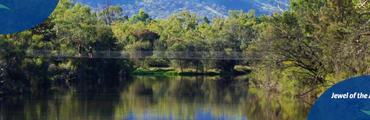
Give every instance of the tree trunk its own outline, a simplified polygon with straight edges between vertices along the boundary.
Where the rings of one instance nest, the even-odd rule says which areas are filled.
[[[179,60],[181,72],[183,72],[183,67],[182,62],[183,61]]]
[[[205,69],[204,63],[202,61],[201,63],[201,72],[204,73]]]
[[[196,73],[198,73],[199,65],[199,61],[197,59],[196,68]]]

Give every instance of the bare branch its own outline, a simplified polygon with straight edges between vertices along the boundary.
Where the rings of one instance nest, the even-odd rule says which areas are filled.
[[[366,1],[357,7],[361,8],[365,6],[364,5],[368,2],[368,0],[364,0]]]
[[[280,3],[278,3],[278,7],[281,12],[285,12],[284,11],[281,7]]]

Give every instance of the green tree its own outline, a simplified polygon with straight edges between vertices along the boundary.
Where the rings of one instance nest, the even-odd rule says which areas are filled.
[[[210,22],[208,18],[204,16],[202,20],[204,20],[201,22],[208,24],[210,24]]]
[[[151,20],[148,13],[147,13],[142,9],[140,9],[138,14],[137,15],[133,15],[129,20],[130,22],[134,24],[135,23],[139,22],[140,21],[146,23],[146,22]]]

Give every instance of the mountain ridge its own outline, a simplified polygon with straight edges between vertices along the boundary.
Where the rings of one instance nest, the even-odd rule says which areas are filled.
[[[266,14],[267,15],[272,15],[273,12],[280,12],[278,8],[278,3],[280,3],[283,9],[289,9],[289,0],[267,0],[263,1],[259,0],[130,0],[126,1],[118,0],[74,0],[75,3],[79,2],[86,5],[90,5],[94,9],[98,10],[103,8],[107,5],[114,6],[119,5],[123,10],[123,15],[127,15],[130,16],[137,13],[141,9],[149,13],[152,18],[155,19],[167,18],[172,15],[180,12],[185,9],[190,12],[195,13],[199,16],[205,16],[209,18],[222,17],[226,17],[229,10],[243,10],[247,12],[252,9],[256,10],[256,15]]]

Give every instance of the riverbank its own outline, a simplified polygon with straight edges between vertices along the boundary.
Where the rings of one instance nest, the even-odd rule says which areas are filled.
[[[231,72],[227,71],[222,71],[213,69],[211,70],[207,70],[203,72],[199,71],[197,71],[194,69],[187,69],[183,70],[183,71],[171,68],[149,68],[145,69],[141,68],[135,69],[131,74],[135,76],[165,76],[169,77],[182,76],[195,76],[199,75],[212,76],[218,76],[237,75],[243,75],[248,74],[252,71],[248,68],[250,67],[237,66],[239,67],[235,67],[235,70]]]

